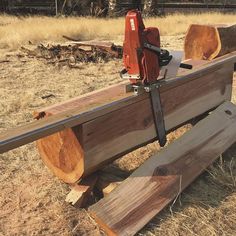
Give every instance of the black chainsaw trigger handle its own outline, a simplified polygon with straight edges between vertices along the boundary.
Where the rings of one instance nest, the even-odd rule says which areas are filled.
[[[190,70],[194,67],[192,65],[184,63],[181,63],[180,66],[180,68],[188,69]]]

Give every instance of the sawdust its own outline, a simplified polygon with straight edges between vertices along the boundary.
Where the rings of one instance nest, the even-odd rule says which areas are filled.
[[[34,144],[29,144],[23,147],[11,151],[0,156],[0,184],[1,188],[0,203],[0,235],[96,235],[102,234],[95,223],[88,215],[86,210],[75,209],[64,202],[65,197],[69,190],[68,186],[58,181],[43,164],[36,149]],[[57,66],[47,65],[36,58],[18,57],[19,52],[9,52],[9,48],[0,51],[1,59],[9,62],[0,63],[0,93],[1,97],[0,104],[0,131],[31,121],[33,111],[46,106],[116,83],[120,81],[118,73],[122,68],[122,61],[116,60],[98,64],[86,63],[81,63],[80,68],[75,69],[64,66]],[[235,184],[236,168],[236,146],[233,146],[224,156],[223,160],[219,160],[203,174],[182,194],[170,211],[168,207],[145,227],[138,235],[198,235],[202,236],[215,235],[235,235],[236,229],[236,188]],[[128,155],[116,162],[121,168],[128,170],[135,170],[142,162],[159,149],[158,143],[154,143],[140,149]],[[182,49],[183,35],[176,36],[178,37],[168,36],[163,37],[164,43],[167,48]],[[187,131],[185,127],[168,136],[170,142]],[[234,86],[233,98],[235,103],[236,86]],[[41,98],[51,94],[55,95],[45,99]]]

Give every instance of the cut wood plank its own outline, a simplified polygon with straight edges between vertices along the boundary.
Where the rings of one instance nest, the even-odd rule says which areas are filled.
[[[112,102],[118,99],[123,98],[130,96],[130,93],[126,93],[126,86],[131,84],[127,81],[114,85],[85,94],[68,100],[38,110],[34,112],[34,119],[40,119],[46,116],[55,115],[60,113],[77,109],[82,110],[95,107],[102,105],[106,103]],[[193,66],[194,71],[195,70],[207,64],[209,62],[205,60],[192,60],[190,59],[185,61],[187,63]],[[190,71],[179,67],[178,77],[181,77],[187,73],[188,75]]]
[[[150,103],[149,94],[145,93],[141,95],[136,96],[131,93],[125,93],[124,90],[118,89],[114,86],[110,92],[102,92],[102,100],[97,99],[99,104],[106,104],[96,108],[95,94],[88,96],[88,107],[80,103],[76,100],[71,110],[65,110],[65,112],[56,112],[64,108],[57,109],[51,108],[50,110],[56,111],[54,115],[25,126],[6,133],[0,136],[0,153],[46,136],[50,136],[45,139],[40,140],[38,144],[41,155],[47,166],[62,180],[69,183],[75,183],[81,176],[85,176],[93,172],[105,164],[140,146],[153,141],[156,137]],[[185,122],[216,107],[223,102],[231,99],[233,71],[233,65],[236,60],[236,53],[232,53],[199,67],[188,74],[164,81],[160,89],[167,131],[171,130]],[[81,101],[86,101],[86,97],[83,97]],[[67,135],[62,133],[67,131]],[[66,137],[70,137],[67,141]],[[61,133],[53,134],[57,132]]]
[[[125,87],[128,83],[127,81],[123,82],[97,90],[94,91],[87,94],[84,94],[75,98],[73,98],[63,102],[43,108],[34,112],[34,118],[36,119],[40,119],[46,116],[54,115],[73,110],[78,109],[78,111],[80,111],[97,107],[114,101],[123,98],[127,97],[131,94],[130,93],[126,93]]]
[[[196,59],[211,60],[215,58],[226,54],[231,52],[236,51],[236,25],[203,25],[191,24],[186,34],[184,46],[185,56],[186,59]]]
[[[41,156],[47,166],[62,180],[70,183],[79,179],[83,175],[91,174],[100,167],[128,152],[155,140],[156,136],[155,128],[150,100],[148,94],[144,94],[142,99],[131,104],[110,112],[73,128],[70,136],[63,135],[71,139],[68,144],[63,142],[59,135],[55,134],[48,137],[37,142]],[[205,74],[201,73],[199,77],[196,76],[195,79],[189,79],[184,82],[165,90],[167,84],[163,84],[160,90],[167,132],[183,123],[217,106],[226,100],[231,100],[231,95],[233,72],[233,66],[230,61],[230,64],[225,64],[224,67],[217,67]],[[173,85],[176,79],[168,82]],[[51,108],[48,112],[52,112]],[[78,142],[77,146],[74,144]],[[74,143],[73,147],[70,145]],[[83,149],[82,153],[80,147]]]
[[[236,106],[229,102],[226,102],[211,113],[208,117],[201,121],[193,128],[160,152],[149,159],[129,177],[107,196],[89,208],[90,213],[104,230],[110,235],[128,236],[135,234],[182,191],[222,153],[236,141]]]
[[[78,183],[71,185],[71,190],[69,194],[67,196],[65,201],[71,204],[76,207],[86,207],[94,187],[97,181],[98,177],[96,174],[93,174],[83,179]]]
[[[153,118],[152,110],[149,98],[146,98],[129,106],[125,107],[83,124],[82,127],[82,145],[84,152],[84,165],[85,169],[84,173],[91,173],[96,169],[99,163],[105,163],[110,160],[120,156],[128,151],[133,150],[155,140],[156,136],[155,126]],[[226,100],[231,100],[232,79],[233,77],[232,65],[226,66],[201,76],[194,80],[189,80],[188,82],[165,91],[161,90],[161,98],[164,116],[166,130],[168,132],[189,120],[216,107]],[[231,68],[229,71],[227,68]]]

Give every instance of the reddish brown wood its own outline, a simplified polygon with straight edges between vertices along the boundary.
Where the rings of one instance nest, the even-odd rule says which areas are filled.
[[[81,177],[81,173],[83,173],[84,169],[84,152],[78,139],[76,135],[71,128],[69,128],[64,130],[46,137],[37,141],[37,146],[42,159],[46,166],[58,177],[66,182],[75,182]],[[71,181],[65,181],[69,179]]]
[[[136,148],[154,140],[156,136],[150,103],[149,94],[146,93],[136,96],[132,93],[125,93],[123,85],[116,85],[111,88],[85,95],[66,103],[60,104],[39,112],[39,117],[46,116],[50,116],[27,125],[7,132],[0,135],[0,153],[17,147],[41,138],[43,139],[37,142],[39,149],[45,163],[59,178],[68,183],[75,183],[81,176],[85,176],[95,171],[106,163],[111,161]],[[235,62],[236,54],[229,54],[206,64],[177,78],[169,79],[163,83],[160,89],[164,112],[167,132],[192,118],[208,111],[214,108],[226,100],[230,100],[231,96],[233,72],[233,63]],[[66,128],[65,135],[63,133]],[[50,135],[48,138],[43,138]]]
[[[208,117],[201,121],[193,128],[171,144],[166,148],[162,149],[160,153],[150,158],[129,177],[107,196],[89,208],[89,211],[101,227],[105,230],[108,235],[130,236],[135,234],[147,223],[179,194],[202,172],[221,154],[236,141],[236,106],[229,102],[226,102],[211,113]]]
[[[129,82],[123,82],[118,84],[117,84],[98,90],[88,93],[90,94],[85,94],[75,98],[44,108],[34,112],[34,119],[38,119],[42,118],[46,116],[55,115],[66,111],[70,111],[76,109],[81,110],[90,109],[116,100],[120,98],[124,98],[130,95],[125,91],[125,85],[129,84],[127,83]]]
[[[236,37],[236,25],[203,25],[191,24],[186,35],[184,47],[185,53],[185,59],[198,59],[211,60],[215,58],[226,54],[231,52],[236,51],[236,40],[234,40]]]
[[[71,204],[76,207],[86,207],[88,203],[91,198],[93,190],[98,178],[97,174],[95,173],[83,179],[78,183],[72,184],[70,193],[68,194],[65,201]]]
[[[61,179],[66,182],[72,183],[78,180],[81,176],[85,176],[92,173],[102,166],[127,152],[154,140],[156,136],[153,119],[151,104],[148,96],[128,106],[123,107],[107,114],[82,124],[73,128],[70,135],[64,135],[73,143],[77,142],[80,144],[74,147],[63,145],[63,141],[54,139],[46,138],[37,141],[40,153],[46,165]],[[173,81],[161,88],[161,97],[164,111],[166,127],[167,131],[217,106],[225,100],[230,100],[231,96],[232,72],[232,62],[221,67],[217,67],[207,73],[202,73],[194,79],[179,84],[175,86]],[[50,107],[44,110],[39,112],[39,114],[43,112],[48,115],[54,115],[66,110],[78,108],[79,109],[99,103],[98,99],[103,100],[109,100],[113,96],[119,96],[125,93],[123,84],[99,92],[95,92],[88,96],[83,96],[65,103]],[[55,172],[53,164],[55,159],[63,161],[62,162],[66,159],[71,169],[71,174],[61,167],[62,174],[58,172],[58,166]],[[60,149],[61,157],[58,156],[59,150],[55,151],[48,145],[54,146],[52,142],[61,143]],[[78,151],[70,151],[75,149],[78,148]],[[204,60],[203,64],[207,63]],[[83,154],[81,151],[82,146]]]

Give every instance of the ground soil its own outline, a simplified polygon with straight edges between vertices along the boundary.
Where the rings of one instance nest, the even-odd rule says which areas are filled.
[[[0,236],[13,235],[100,235],[104,234],[90,217],[85,209],[77,209],[65,203],[65,196],[69,191],[69,187],[60,181],[43,165],[34,143],[32,143],[11,151],[0,156]],[[59,65],[48,65],[44,59],[31,58],[24,56],[18,51],[11,51],[7,49],[2,49],[0,56],[0,131],[32,121],[32,112],[40,108],[113,84],[120,81],[118,73],[122,68],[122,60],[115,60],[105,63],[91,64],[80,64],[77,69]],[[234,145],[213,165],[188,188],[184,191],[176,202],[168,207],[148,224],[138,235],[198,235],[202,236],[217,235],[236,235],[236,146]],[[151,155],[157,151],[159,147],[157,143],[153,143],[121,158],[115,163],[121,168],[127,170],[133,170]],[[177,36],[165,36],[163,39],[165,47],[169,48],[182,49],[183,35]],[[170,142],[186,131],[186,126],[168,137]],[[234,87],[233,99],[235,103],[236,86]],[[45,99],[41,98],[48,95],[53,95]]]

